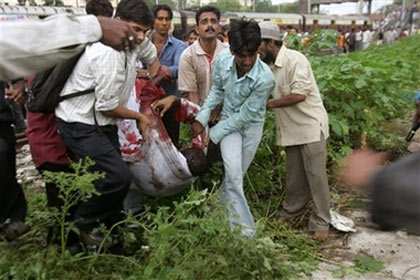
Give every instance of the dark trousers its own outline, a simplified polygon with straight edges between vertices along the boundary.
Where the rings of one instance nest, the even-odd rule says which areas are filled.
[[[177,108],[175,107],[171,107],[165,114],[162,118],[162,121],[170,138],[175,146],[175,147],[179,148],[179,136],[180,124],[175,119],[175,115]]]
[[[16,161],[15,138],[14,130],[10,125],[4,124],[0,124],[0,224],[4,222],[8,219],[11,221],[23,221],[26,215],[27,207],[26,202],[22,188],[16,178]]]
[[[77,159],[88,157],[95,161],[95,165],[91,167],[91,171],[97,171],[105,173],[105,177],[97,180],[94,183],[96,189],[101,195],[95,195],[85,202],[80,203],[76,208],[74,213],[74,217],[77,226],[83,230],[90,230],[97,227],[102,223],[109,227],[122,219],[123,199],[128,191],[131,180],[131,176],[126,164],[122,159],[119,149],[117,130],[115,125],[104,126],[98,127],[81,123],[68,123],[61,120],[57,120],[57,126],[60,134],[64,142]]]
[[[45,185],[46,189],[47,203],[48,207],[52,207],[60,209],[62,207],[63,203],[61,199],[59,197],[59,190],[55,183],[47,183],[46,181]],[[62,165],[51,163],[46,162],[41,165],[37,169],[41,174],[45,171],[58,172],[72,172],[72,169],[68,166],[66,165]]]

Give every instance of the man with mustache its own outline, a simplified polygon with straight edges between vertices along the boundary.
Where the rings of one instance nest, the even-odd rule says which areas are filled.
[[[308,201],[312,198],[314,207],[309,220],[309,230],[313,232],[314,238],[322,240],[327,238],[330,220],[329,189],[326,168],[326,140],[329,135],[328,116],[323,104],[310,64],[304,55],[296,51],[287,49],[282,43],[282,38],[278,26],[269,20],[260,23],[262,39],[263,39],[259,49],[260,57],[263,61],[270,65],[276,80],[276,87],[272,94],[274,98],[267,101],[267,109],[274,109],[277,129],[277,144],[286,147],[286,192],[283,208],[279,214],[278,221],[284,221],[302,214]]]
[[[201,106],[210,91],[212,78],[213,63],[218,54],[227,47],[216,38],[220,30],[220,20],[221,14],[219,9],[211,6],[202,6],[196,13],[195,17],[197,26],[196,30],[199,35],[198,40],[188,47],[181,56],[179,67],[179,85],[178,89],[187,96],[189,100]]]
[[[243,178],[253,159],[261,139],[265,117],[266,101],[275,84],[271,71],[258,57],[257,51],[261,41],[260,29],[257,23],[253,21],[239,20],[231,23],[229,34],[230,50],[225,50],[219,54],[214,64],[213,83],[211,90],[195,120],[192,125],[193,137],[203,132],[209,121],[212,110],[223,103],[220,120],[216,125],[210,128],[209,137],[213,143],[219,144],[224,165],[225,175],[221,188],[222,192],[221,202],[227,207],[230,224],[232,230],[239,226],[242,235],[251,237],[255,235],[255,224],[243,190]]]

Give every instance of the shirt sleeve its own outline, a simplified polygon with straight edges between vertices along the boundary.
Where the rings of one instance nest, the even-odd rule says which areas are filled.
[[[213,73],[212,87],[208,96],[205,100],[203,105],[196,117],[195,120],[201,123],[205,127],[207,126],[210,115],[212,110],[223,101],[225,94],[223,87],[223,82],[221,72],[223,65],[223,60],[219,59],[221,60],[216,60]]]
[[[157,56],[157,52],[156,48],[147,37],[140,45],[140,47],[139,45],[140,51],[138,55],[138,60],[139,60],[149,65],[155,60]]]
[[[0,38],[1,52],[0,75],[0,80],[6,81],[15,79],[46,70],[61,62],[62,62],[81,52],[84,48],[86,44],[98,41],[102,36],[102,29],[96,17],[90,15],[77,17],[68,15],[55,15],[42,20],[24,20],[9,22],[1,22],[1,28],[2,34]]]
[[[251,94],[242,105],[239,110],[239,112],[233,114],[226,119],[219,121],[219,123],[210,129],[209,135],[213,143],[218,144],[224,137],[232,132],[241,129],[245,125],[251,122],[260,112],[261,108],[265,108],[266,101],[271,92],[275,85],[274,80],[266,80],[261,82],[253,89]]]
[[[100,43],[97,43],[86,50],[90,61],[95,81],[95,96],[96,100],[95,107],[96,111],[108,111],[117,107],[120,101],[119,94],[122,90],[125,79],[126,68],[126,56],[125,52],[119,52]]]
[[[199,111],[200,110],[200,106],[184,98],[180,98],[180,104],[175,114],[175,120],[178,122],[188,122],[193,120]]]
[[[192,57],[185,52],[181,55],[179,63],[178,82],[178,87],[179,91],[188,92],[194,92],[198,91],[197,84],[196,73],[194,69],[193,64]]]
[[[171,66],[167,67],[171,70],[173,78],[176,79],[178,78],[178,70],[179,66],[180,58],[183,52],[186,48],[187,47],[184,43],[178,42],[177,42],[175,46],[175,51],[173,59],[173,63]]]
[[[310,94],[312,90],[311,77],[311,67],[309,62],[303,55],[299,55],[291,73],[292,77],[290,87],[290,94],[302,94],[306,96]]]

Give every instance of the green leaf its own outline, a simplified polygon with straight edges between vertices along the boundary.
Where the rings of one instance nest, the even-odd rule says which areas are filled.
[[[356,79],[355,86],[357,89],[361,89],[365,87],[366,85],[367,87],[367,84],[365,80],[363,79],[358,79],[357,81]]]
[[[355,260],[357,270],[362,273],[375,273],[381,271],[384,267],[383,263],[370,256],[357,256]]]

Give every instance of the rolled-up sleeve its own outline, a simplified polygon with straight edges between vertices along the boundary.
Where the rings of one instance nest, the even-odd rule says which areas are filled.
[[[311,75],[311,67],[308,60],[302,55],[297,60],[295,66],[290,68],[293,69],[291,75],[292,77],[290,87],[290,94],[302,94],[308,96],[312,91],[312,84],[310,79]]]
[[[121,93],[125,79],[126,68],[126,64],[125,62],[126,56],[124,52],[119,52],[107,47],[98,44],[88,49],[91,64],[93,69],[97,69],[94,73],[96,87],[95,88],[95,99],[96,97],[95,108],[98,111],[108,111],[117,107],[120,102],[119,94]],[[97,48],[107,48],[109,49],[105,52],[98,51]]]
[[[66,60],[82,51],[86,44],[98,41],[102,36],[102,29],[96,17],[92,16],[83,16],[79,17],[64,15],[56,15],[43,20],[25,20],[10,22],[3,22],[1,28],[2,34],[0,38],[1,59],[0,68],[0,80],[11,80],[31,74],[43,71],[52,67],[57,64]]]
[[[193,63],[192,59],[193,60],[192,56],[184,52],[181,56],[179,63],[178,82],[178,88],[180,91],[187,92],[193,92],[198,91],[197,84],[196,73],[194,70]]]
[[[147,37],[140,45],[140,47],[139,45],[140,51],[137,58],[141,61],[149,65],[155,60],[157,56],[157,52],[156,48]]]

